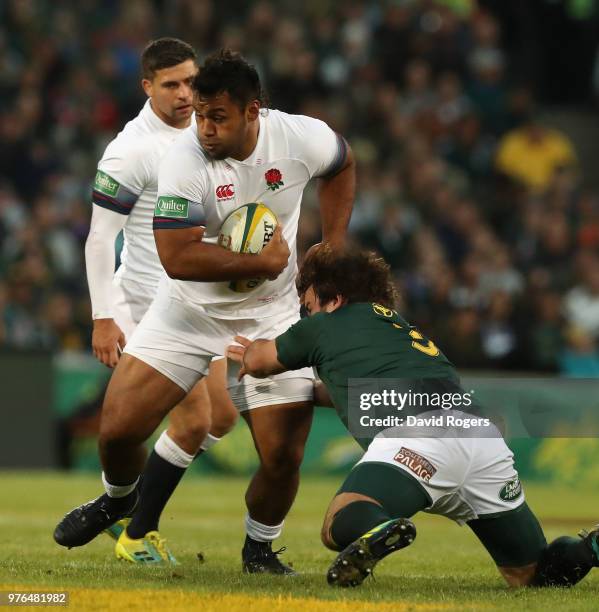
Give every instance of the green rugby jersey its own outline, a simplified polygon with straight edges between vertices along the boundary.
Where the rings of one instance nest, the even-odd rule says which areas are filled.
[[[354,303],[342,307],[331,313],[317,313],[301,320],[276,339],[278,361],[290,370],[313,365],[328,390],[334,405],[342,421],[348,427],[348,379],[396,379],[420,383],[416,391],[461,390],[457,373],[453,365],[436,346],[408,323],[394,310],[373,303]],[[364,447],[367,442],[357,439]]]

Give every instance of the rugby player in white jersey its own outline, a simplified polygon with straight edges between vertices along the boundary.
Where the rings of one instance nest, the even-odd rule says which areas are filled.
[[[195,51],[189,44],[174,38],[161,38],[148,44],[142,55],[142,86],[148,98],[139,115],[128,124],[108,146],[98,165],[93,192],[93,211],[89,235],[86,244],[86,267],[94,320],[92,343],[94,353],[100,361],[111,368],[117,365],[120,353],[155,296],[160,280],[165,274],[159,259],[152,230],[152,219],[157,196],[159,163],[168,147],[193,121],[191,82],[197,71]],[[140,501],[125,534],[122,524],[115,525],[109,533],[118,539],[116,547],[117,557],[145,563],[157,563],[174,559],[157,530],[162,510],[200,446],[204,449],[212,445],[234,425],[237,413],[226,392],[223,361],[215,361],[211,368],[210,390],[218,409],[211,429],[211,412],[205,383],[201,382],[183,399],[171,414],[169,427],[158,439],[146,465]],[[125,233],[120,266],[115,274],[115,240],[121,229]],[[54,535],[60,544],[71,545],[68,535],[59,531]]]
[[[197,130],[188,130],[168,151],[161,164],[153,231],[161,261],[169,278],[132,336],[109,384],[103,409],[99,444],[107,495],[66,515],[86,512],[86,534],[104,527],[96,507],[105,502],[121,506],[135,503],[135,486],[143,465],[143,442],[172,408],[206,374],[213,355],[222,355],[235,335],[273,338],[299,319],[299,301],[295,287],[296,263],[296,236],[303,190],[310,179],[318,178],[323,240],[334,248],[344,243],[355,192],[355,167],[349,145],[320,120],[263,109],[263,94],[256,70],[237,54],[226,50],[207,58],[193,83]],[[297,492],[300,465],[312,418],[313,374],[307,369],[272,377],[265,385],[247,377],[239,384],[235,371],[229,372],[229,392],[250,427],[261,463],[247,490],[246,540],[242,552],[244,572],[293,573],[270,548],[273,540],[277,538]],[[230,213],[243,204],[259,201],[273,210],[280,222],[272,239],[258,255],[229,252],[216,244],[220,227]],[[237,293],[229,288],[230,281],[263,277],[270,279],[249,293]]]

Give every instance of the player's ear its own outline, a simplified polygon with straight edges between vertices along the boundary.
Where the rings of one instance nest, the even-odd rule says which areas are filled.
[[[256,121],[259,115],[260,107],[260,103],[256,100],[254,100],[248,104],[246,108],[246,115],[248,122]]]
[[[141,82],[142,87],[145,93],[150,98],[153,94],[153,90],[152,81],[144,78]]]
[[[345,304],[347,301],[341,294],[337,294],[334,299],[330,300],[325,307],[325,311],[329,313],[333,312]]]
[[[339,308],[347,303],[347,299],[343,296],[341,294],[337,294],[334,301],[335,306],[335,310]]]

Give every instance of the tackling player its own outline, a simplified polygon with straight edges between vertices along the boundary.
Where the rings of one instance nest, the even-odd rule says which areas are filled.
[[[582,539],[561,536],[548,546],[537,519],[526,504],[511,452],[497,429],[473,430],[467,438],[448,425],[425,437],[406,437],[405,430],[384,431],[374,438],[329,505],[322,529],[322,540],[327,547],[340,552],[328,572],[328,583],[343,586],[358,586],[381,558],[412,543],[417,531],[409,518],[423,509],[467,524],[482,542],[510,586],[572,586],[599,564],[599,529],[581,535]],[[387,379],[408,380],[422,391],[436,392],[441,387],[461,391],[454,367],[438,349],[394,311],[395,295],[387,264],[369,252],[334,254],[329,249],[321,247],[307,256],[297,281],[308,316],[274,339],[250,342],[242,337],[235,338],[243,347],[232,345],[227,355],[244,363],[239,376],[269,377],[296,368],[315,366],[345,427],[349,422],[348,379]],[[365,440],[356,438],[366,449]]]
[[[148,98],[139,115],[127,125],[109,145],[99,163],[93,190],[93,214],[85,251],[87,274],[94,320],[92,342],[94,355],[111,369],[117,365],[120,353],[155,296],[160,280],[165,274],[158,256],[152,230],[152,219],[157,196],[159,163],[168,147],[192,122],[193,113],[191,83],[197,71],[195,51],[189,44],[174,38],[160,38],[149,43],[142,54],[142,86]],[[155,563],[174,559],[157,530],[161,513],[183,474],[201,446],[205,450],[231,429],[238,415],[225,390],[225,363],[216,361],[211,366],[210,393],[216,407],[212,424],[210,404],[205,383],[197,384],[171,414],[169,427],[158,439],[146,465],[140,501],[126,532],[120,524],[108,533],[118,538],[116,546],[117,557],[136,562]],[[115,239],[122,229],[125,235],[120,268],[115,272]],[[74,544],[67,531],[57,530],[55,537],[58,543],[69,546]]]
[[[193,83],[197,131],[190,130],[174,143],[162,161],[154,220],[154,233],[160,260],[170,277],[130,340],[110,382],[103,409],[99,444],[107,494],[82,509],[86,517],[86,538],[105,527],[95,508],[105,500],[112,515],[135,504],[135,484],[143,464],[143,442],[173,407],[206,374],[213,355],[222,355],[236,334],[273,337],[299,319],[299,302],[295,288],[296,261],[295,242],[303,190],[310,179],[318,177],[323,239],[336,247],[344,243],[354,197],[355,171],[351,148],[321,120],[262,108],[264,100],[259,78],[254,68],[238,54],[225,50],[208,58]],[[279,560],[270,543],[280,535],[284,520],[297,492],[300,465],[312,418],[313,374],[309,368],[258,382],[247,378],[239,384],[233,371],[229,387],[232,399],[248,423],[261,463],[247,490],[246,540],[242,552],[244,572],[294,573]],[[228,252],[216,244],[220,226],[231,212],[243,204],[261,201],[276,213],[280,223],[272,239],[259,255]],[[229,281],[258,277],[271,279],[249,293],[236,293],[229,286]],[[80,513],[77,508],[64,519]]]

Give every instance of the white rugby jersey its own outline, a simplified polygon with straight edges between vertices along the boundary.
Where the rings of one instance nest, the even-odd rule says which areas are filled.
[[[99,163],[93,187],[93,203],[128,217],[124,229],[124,244],[121,256],[121,264],[115,275],[119,278],[134,280],[139,283],[156,287],[164,272],[157,253],[152,228],[152,219],[157,196],[159,163],[167,149],[175,139],[185,131],[168,125],[155,114],[148,99],[137,117],[126,124],[124,128],[107,147]]]
[[[303,191],[310,178],[333,174],[343,166],[347,153],[347,143],[322,121],[309,117],[289,114],[275,110],[263,110],[259,116],[260,126],[256,148],[244,162],[233,159],[214,160],[203,151],[195,128],[189,130],[173,144],[162,161],[159,174],[158,200],[154,214],[154,229],[164,231],[172,228],[205,227],[204,242],[216,243],[222,223],[233,210],[247,203],[262,202],[276,214],[291,251],[288,266],[276,280],[266,282],[248,293],[233,292],[227,282],[200,282],[169,279],[160,290],[213,317],[230,319],[247,318],[260,319],[282,309],[300,308],[295,286],[297,269],[296,238]]]

